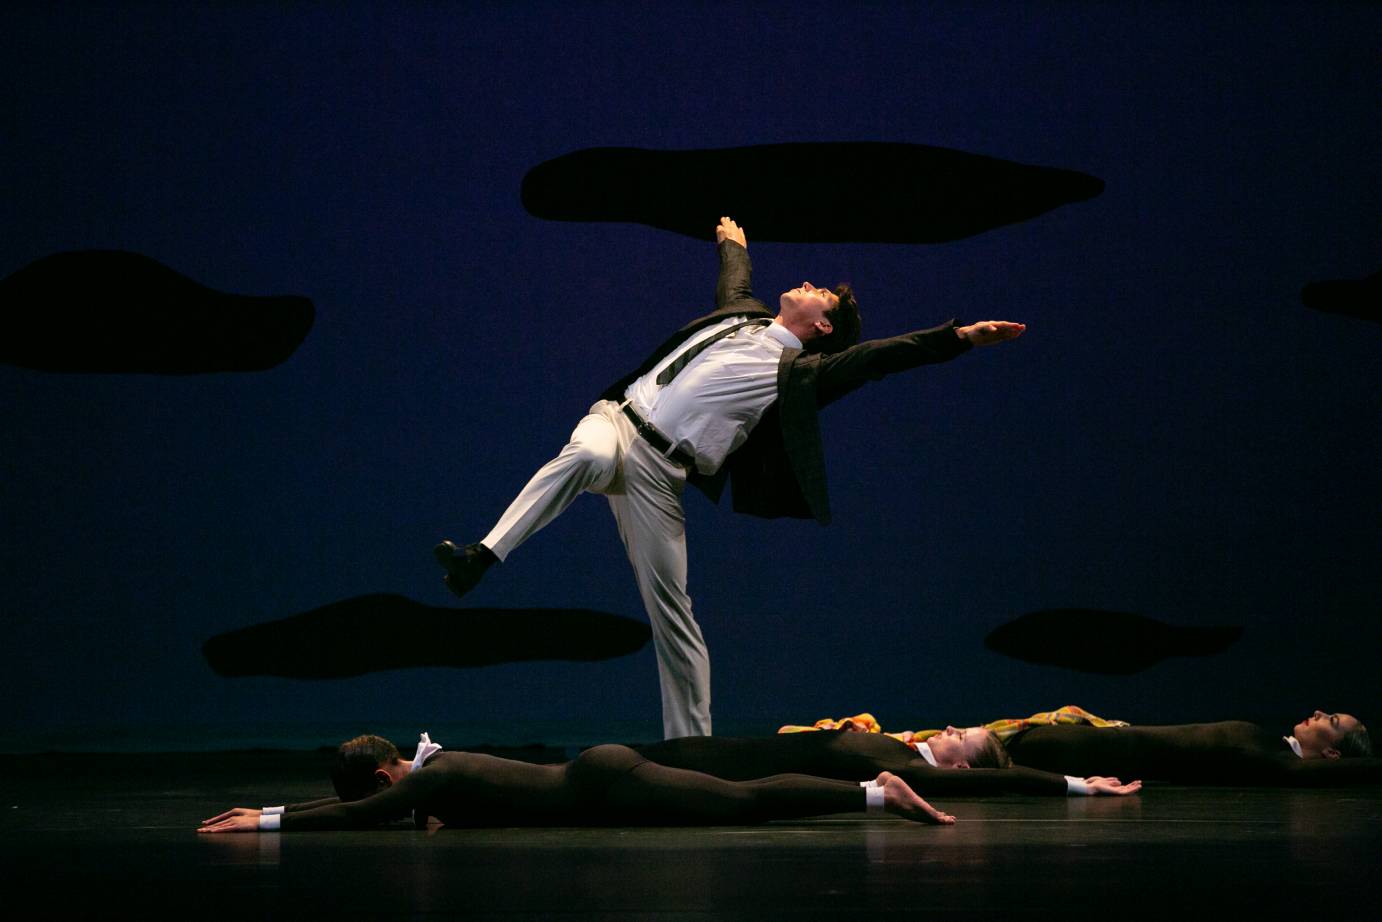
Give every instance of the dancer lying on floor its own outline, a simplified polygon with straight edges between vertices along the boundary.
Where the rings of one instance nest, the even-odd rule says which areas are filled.
[[[1135,726],[1099,718],[1077,707],[1069,706],[1021,720],[1003,720],[961,731],[967,736],[985,734],[1001,740],[1005,758],[1017,765],[1049,772],[1126,774],[1184,784],[1268,784],[1298,786],[1323,786],[1382,782],[1382,759],[1374,758],[1368,729],[1352,714],[1317,711],[1294,726],[1288,736],[1243,720],[1159,726]],[[821,720],[816,727],[845,727],[869,731],[788,732],[814,728],[784,727],[786,738],[843,735],[848,737],[923,739],[932,744],[954,730],[909,732],[884,736],[870,714],[863,714],[841,721]],[[917,788],[931,795],[946,789]],[[940,761],[941,768],[955,764]]]
[[[886,774],[895,775],[910,789],[928,794],[981,796],[1012,793],[1040,795],[1093,794],[1126,795],[1140,791],[1141,781],[1124,784],[1116,777],[1081,778],[1025,768],[1002,770],[981,767],[958,773],[945,768],[1008,764],[996,735],[972,727],[962,731],[951,726],[918,748],[881,735],[843,732],[806,733],[758,738],[690,737],[633,747],[632,752],[657,767],[699,773],[728,781],[747,782],[779,776],[804,776],[862,783]],[[291,813],[369,796],[388,777],[410,767],[400,761],[394,745],[377,737],[362,737],[342,745],[332,779],[340,797],[313,801],[286,808]],[[523,778],[561,769],[569,776],[582,759],[591,759],[589,752],[568,766],[540,767],[482,756],[469,757],[515,767],[516,777]],[[438,749],[425,736],[413,764],[419,766]],[[254,808],[237,808],[215,818],[215,822],[234,815],[259,816]],[[503,826],[533,821],[496,817]]]
[[[998,737],[984,728],[948,728],[922,742],[909,744],[883,734],[840,731],[783,734],[759,738],[687,737],[632,747],[641,755],[663,765],[701,772],[729,780],[743,780],[789,772],[861,782],[885,771],[897,775],[916,791],[927,796],[980,796],[1013,793],[1038,795],[1095,794],[1124,795],[1139,791],[1141,781],[1124,784],[1117,777],[1068,775],[1022,767],[1013,767]]]
[[[395,745],[377,736],[362,736],[341,745],[333,778],[340,800],[313,801],[284,808],[234,808],[203,822],[200,833],[357,829],[370,827],[411,816],[420,827],[432,816],[449,826],[738,825],[856,811],[887,812],[918,823],[951,824],[955,818],[936,809],[915,794],[902,779],[883,771],[870,786],[791,773],[737,783],[658,764],[621,745],[596,746],[565,765],[539,765],[474,753],[443,752],[424,735],[413,763],[403,762]]]
[[[1366,727],[1350,714],[1316,711],[1285,735],[1250,722],[1235,721],[1159,726],[1096,727],[1075,725],[1035,726],[1019,732],[1004,743],[1010,757],[1019,764],[1051,771],[1132,771],[1146,778],[1186,784],[1261,784],[1303,786],[1322,786],[1382,782],[1382,760],[1371,758],[1371,743]]]

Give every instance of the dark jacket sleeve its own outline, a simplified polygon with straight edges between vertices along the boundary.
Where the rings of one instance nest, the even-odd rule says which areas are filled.
[[[716,287],[716,313],[734,313],[746,310],[757,311],[766,309],[762,302],[753,297],[751,285],[751,263],[746,248],[728,239],[718,245],[720,269]]]
[[[823,407],[856,389],[867,381],[880,379],[887,375],[923,365],[948,361],[972,348],[971,344],[954,333],[955,321],[951,320],[937,327],[912,332],[888,338],[865,341],[840,352],[820,356],[816,382],[817,406]]]

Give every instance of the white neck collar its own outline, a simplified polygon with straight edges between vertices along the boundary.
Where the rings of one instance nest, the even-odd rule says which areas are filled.
[[[440,745],[431,741],[428,732],[421,733],[415,757],[409,767],[410,773],[422,767],[425,762],[429,757],[442,749]]]

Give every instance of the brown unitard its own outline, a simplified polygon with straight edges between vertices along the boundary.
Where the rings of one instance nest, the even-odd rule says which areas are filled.
[[[885,735],[844,731],[819,731],[783,734],[759,738],[685,737],[632,747],[642,755],[662,765],[697,771],[731,780],[742,780],[789,772],[856,781],[870,780],[884,770],[898,775],[920,795],[982,796],[1010,793],[1063,796],[1068,792],[1065,775],[1028,768],[959,770],[934,768],[911,746]]]
[[[1301,786],[1325,786],[1382,781],[1382,758],[1300,759],[1289,749],[1281,734],[1242,720],[1194,724],[1097,728],[1080,725],[1037,726],[1021,731],[1005,743],[1014,763],[1068,774],[1106,774],[1187,784],[1259,784]]]
[[[431,757],[424,766],[377,794],[355,802],[297,804],[282,815],[283,831],[365,828],[412,815],[436,817],[449,826],[750,824],[766,821],[864,810],[867,796],[857,783],[788,774],[742,782],[728,781],[695,772],[659,765],[624,746],[600,745],[561,765],[538,765],[474,753],[441,752]]]

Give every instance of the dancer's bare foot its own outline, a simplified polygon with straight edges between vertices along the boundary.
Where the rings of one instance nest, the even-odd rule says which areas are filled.
[[[875,783],[884,789],[884,809],[890,813],[912,821],[940,825],[950,825],[955,823],[954,817],[933,807],[913,791],[902,779],[886,771],[879,774]]]

